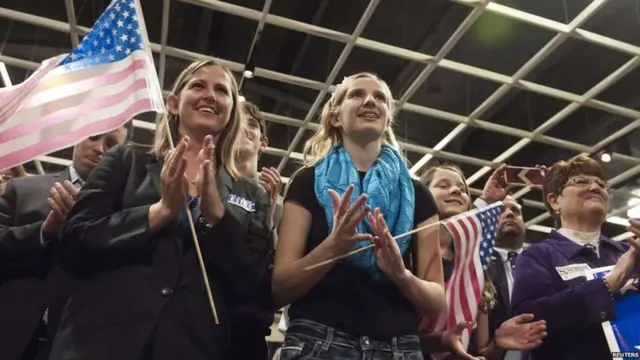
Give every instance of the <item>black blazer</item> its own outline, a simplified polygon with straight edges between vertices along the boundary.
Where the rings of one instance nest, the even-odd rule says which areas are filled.
[[[94,360],[126,360],[141,359],[150,339],[158,334],[158,327],[171,309],[182,307],[181,328],[175,328],[175,337],[165,333],[164,341],[173,343],[166,354],[157,354],[152,358],[227,359],[230,329],[245,326],[251,329],[259,326],[264,333],[273,320],[273,307],[270,295],[270,282],[273,259],[272,239],[265,222],[269,201],[265,193],[248,181],[233,181],[223,168],[217,171],[217,186],[226,208],[225,216],[209,231],[199,226],[198,235],[221,325],[214,325],[202,277],[190,235],[176,221],[155,235],[148,234],[148,212],[150,205],[161,199],[161,163],[153,156],[128,146],[117,146],[108,151],[92,173],[79,194],[77,204],[69,215],[62,232],[60,263],[81,281],[67,304],[52,351],[51,360],[89,359]],[[239,197],[255,202],[255,211],[249,211],[229,200]],[[186,334],[190,337],[189,342],[175,343]]]
[[[495,250],[493,250],[488,266],[488,274],[496,290],[495,303],[494,307],[489,311],[488,318],[490,340],[494,339],[496,330],[500,327],[502,323],[509,319],[509,295],[508,282],[503,262],[499,253]],[[474,330],[468,352],[473,355],[480,355],[479,350],[476,346],[475,341],[476,334]],[[502,358],[507,354],[504,351]]]
[[[50,194],[50,190],[54,183],[70,180],[70,173],[68,169],[60,173],[14,179],[8,183],[0,199],[0,335],[0,359],[7,360],[20,359],[21,355],[25,351],[32,336],[45,336],[37,333],[42,329],[41,321],[46,309],[49,308],[46,339],[50,341],[55,334],[62,309],[68,298],[69,292],[73,284],[73,280],[55,265],[54,254],[57,241],[50,242],[44,248],[41,242],[41,227],[50,210],[47,200]],[[48,344],[43,351],[47,351]]]
[[[505,271],[504,264],[500,255],[497,251],[493,250],[489,263],[488,270],[490,278],[496,290],[496,304],[490,311],[488,315],[489,323],[489,328],[490,338],[493,339],[495,331],[499,328],[501,324],[510,318],[509,315],[510,299],[507,276]]]

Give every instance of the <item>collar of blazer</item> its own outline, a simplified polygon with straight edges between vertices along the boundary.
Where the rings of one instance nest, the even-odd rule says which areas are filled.
[[[219,194],[221,199],[224,199],[228,197],[232,188],[233,181],[231,177],[223,167],[219,167],[216,172],[216,180],[218,187]],[[161,197],[162,192],[162,188],[160,175],[162,167],[162,163],[155,159],[152,159],[147,165],[148,172],[152,183],[155,188]]]

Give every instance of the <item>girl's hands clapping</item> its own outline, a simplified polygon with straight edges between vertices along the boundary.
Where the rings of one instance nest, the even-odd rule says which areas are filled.
[[[365,240],[371,240],[372,236],[369,234],[357,233],[357,227],[371,210],[365,204],[367,198],[366,194],[361,194],[353,204],[349,207],[349,201],[355,189],[351,184],[346,190],[341,198],[334,190],[329,190],[333,205],[333,227],[330,235],[328,239],[337,251],[337,255],[341,255],[346,253],[352,249],[357,242]]]
[[[172,218],[181,212],[184,207],[186,197],[189,187],[189,181],[185,173],[187,165],[187,160],[184,155],[189,143],[189,137],[184,137],[174,150],[167,152],[162,168],[161,173],[162,193],[161,204]]]
[[[389,231],[383,216],[377,207],[374,214],[369,213],[369,221],[376,236],[373,240],[375,245],[376,263],[380,270],[391,279],[394,280],[407,276],[408,272],[405,266],[398,244]]]

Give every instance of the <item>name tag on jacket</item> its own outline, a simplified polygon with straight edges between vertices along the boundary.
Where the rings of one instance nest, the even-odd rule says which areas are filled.
[[[249,200],[237,195],[233,194],[231,194],[228,198],[228,203],[231,204],[238,206],[244,209],[249,212],[255,212],[255,202]]]
[[[589,265],[585,263],[581,263],[577,264],[572,264],[560,267],[556,267],[556,270],[562,279],[565,281],[571,280],[580,277],[585,277],[585,271],[590,269]]]

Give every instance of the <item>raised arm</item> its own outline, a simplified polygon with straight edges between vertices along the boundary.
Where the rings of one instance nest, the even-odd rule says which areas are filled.
[[[406,277],[400,279],[396,284],[404,295],[412,302],[416,308],[423,312],[428,316],[437,316],[445,306],[444,278],[439,243],[439,226],[435,225],[418,232],[416,237],[417,245],[417,276],[407,270]],[[418,227],[422,227],[436,223],[440,220],[437,213],[418,225]]]
[[[142,166],[133,162],[133,150],[122,146],[117,146],[105,153],[102,160],[91,173],[79,194],[77,203],[69,214],[61,232],[59,259],[62,266],[71,273],[81,276],[108,268],[129,264],[151,254],[156,246],[149,231],[150,217],[150,205],[143,205],[122,209],[122,201],[130,172],[133,166]],[[156,215],[161,209],[156,208]]]
[[[414,182],[416,206],[415,215],[418,221],[417,228],[431,226],[417,233],[414,241],[417,241],[417,278],[410,281],[415,284],[401,289],[417,308],[423,311],[426,316],[437,316],[445,306],[444,276],[442,262],[442,256],[439,244],[440,225],[432,225],[439,222],[439,218],[437,206],[426,186],[418,182]]]
[[[405,267],[397,242],[389,232],[383,215],[376,208],[375,215],[369,215],[369,220],[376,234],[376,260],[378,266],[400,290],[403,294],[416,308],[427,316],[437,316],[445,306],[444,276],[439,243],[439,225],[435,225],[439,220],[437,207],[426,186],[416,181],[414,182],[415,190],[415,208],[414,219],[417,224],[415,228],[424,228],[415,235],[417,255],[414,266],[416,275]]]

